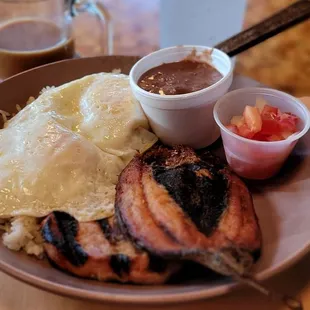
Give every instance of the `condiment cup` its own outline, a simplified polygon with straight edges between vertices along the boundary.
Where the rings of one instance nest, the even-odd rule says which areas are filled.
[[[201,148],[209,145],[219,138],[220,133],[213,117],[213,108],[217,100],[226,93],[231,85],[233,77],[231,60],[226,54],[217,49],[213,49],[209,63],[215,67],[224,77],[214,84],[204,89],[192,93],[177,95],[161,95],[147,92],[137,85],[138,81],[142,74],[152,68],[165,63],[180,61],[190,55],[195,48],[198,55],[211,50],[211,47],[201,46],[177,46],[159,50],[144,57],[134,65],[130,72],[130,82],[133,93],[136,99],[140,102],[141,106],[149,121],[152,129],[162,142],[169,145],[180,144],[187,145],[196,148]]]
[[[252,179],[267,179],[277,174],[300,138],[306,134],[309,129],[310,123],[310,116],[307,107],[296,98],[283,92],[266,88],[242,88],[228,93],[218,100],[214,108],[214,118],[220,129],[227,161],[231,168],[239,175],[245,178]],[[299,132],[290,136],[286,140],[270,142],[257,141],[244,138],[233,133],[224,126],[229,124],[232,117],[238,115],[242,115],[245,106],[250,105],[254,106],[258,97],[264,98],[268,104],[279,108],[281,112],[290,112],[299,117],[297,128]]]

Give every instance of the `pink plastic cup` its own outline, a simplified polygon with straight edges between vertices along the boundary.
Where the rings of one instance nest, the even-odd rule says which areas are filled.
[[[220,128],[224,148],[227,161],[231,168],[239,175],[245,178],[252,179],[266,179],[275,175],[280,169],[298,141],[309,130],[310,122],[310,115],[307,107],[296,98],[283,92],[266,88],[242,88],[228,93],[218,100],[213,111],[215,121]],[[224,126],[229,124],[232,117],[238,115],[242,115],[245,105],[255,106],[257,96],[265,99],[269,105],[277,107],[283,112],[290,112],[299,117],[298,128],[299,132],[294,134],[283,141],[265,142],[252,140],[241,137],[233,133]]]

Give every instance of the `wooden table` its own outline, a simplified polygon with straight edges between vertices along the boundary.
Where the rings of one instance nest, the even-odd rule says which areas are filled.
[[[104,2],[111,12],[116,21],[115,44],[115,53],[120,54],[135,54],[144,55],[156,49],[158,42],[158,0],[105,0]],[[53,309],[62,310],[84,309],[91,310],[112,310],[124,309],[124,306],[108,305],[75,300],[54,295],[37,289],[22,283],[0,272],[0,310],[49,310]],[[258,67],[264,60],[262,56],[266,50],[270,52],[270,46],[279,48],[284,45],[285,36],[282,40],[275,40],[265,44],[265,46],[254,49],[240,58],[237,66],[238,70],[272,86],[280,85],[283,89],[289,85],[292,92],[301,95],[306,93],[302,91],[310,84],[301,77],[302,86],[295,87],[292,79],[296,78],[296,74],[290,75],[279,84],[279,78],[287,76],[283,73],[287,72],[287,66],[278,60],[276,55],[269,55],[268,61],[274,72],[282,72],[273,79],[269,75],[265,78]],[[244,288],[224,296],[196,303],[185,304],[167,307],[166,308],[179,310],[188,309],[237,310],[286,309],[281,305],[269,302],[259,294],[249,289]],[[310,309],[310,254],[293,267],[267,282],[271,286],[280,291],[296,294],[303,299],[305,309]],[[266,16],[280,6],[286,5],[289,1],[278,1],[276,6],[274,1],[270,2],[266,0],[257,1],[251,0],[247,17],[247,26]],[[79,43],[81,48],[88,54],[96,54],[96,47],[94,42],[85,40],[94,30],[90,24],[81,18],[77,28],[77,36],[84,39]],[[302,64],[310,67],[310,58],[301,57],[295,59],[295,66],[299,68]],[[291,31],[290,38],[297,33],[301,37],[310,23]],[[290,39],[291,48],[296,51],[300,46],[292,46],[292,39]],[[148,310],[159,309],[159,307],[147,307]],[[127,308],[137,309],[136,305]],[[306,53],[310,43],[306,47]],[[294,66],[290,63],[290,69]],[[255,6],[259,6],[259,11]],[[308,92],[310,95],[310,86]],[[255,60],[252,55],[256,56]]]

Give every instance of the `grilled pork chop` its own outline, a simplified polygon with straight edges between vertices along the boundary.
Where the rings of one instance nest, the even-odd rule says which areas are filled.
[[[218,162],[216,158],[208,154],[199,157],[191,148],[181,146],[172,148],[157,146],[142,155],[136,156],[123,171],[119,179],[116,196],[116,215],[123,230],[132,240],[142,248],[156,255],[167,258],[182,258],[196,261],[220,273],[227,275],[244,274],[249,270],[260,254],[261,246],[261,234],[257,218],[253,207],[252,198],[245,184],[224,165]]]
[[[220,273],[234,276],[269,297],[281,300],[291,309],[302,309],[301,302],[289,296],[270,291],[255,281],[248,273],[252,265],[260,255],[261,245],[261,234],[250,194],[244,183],[214,157],[209,154],[197,155],[192,149],[185,147],[169,148],[156,146],[144,154],[136,156],[122,172],[117,186],[116,205],[116,218],[85,223],[79,223],[71,216],[62,212],[54,212],[44,220],[42,227],[42,234],[45,241],[44,247],[48,257],[59,267],[81,277],[149,284],[163,283],[181,267],[169,259],[187,259],[195,261]]]
[[[60,268],[78,276],[88,278],[93,278],[104,281],[108,281],[112,280],[122,282],[128,282],[144,284],[158,284],[166,282],[169,277],[179,269],[180,264],[169,262],[158,257],[151,255],[144,251],[136,248],[133,244],[122,235],[116,225],[113,217],[107,219],[89,222],[80,223],[67,213],[61,212],[52,212],[44,221],[42,225],[42,235],[44,239],[44,245],[45,251],[49,259]]]

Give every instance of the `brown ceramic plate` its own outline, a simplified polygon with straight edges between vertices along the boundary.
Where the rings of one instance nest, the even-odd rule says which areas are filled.
[[[304,255],[310,249],[310,210],[309,206],[310,170],[310,136],[308,133],[299,144],[279,176],[267,182],[249,184],[253,194],[255,206],[262,227],[264,242],[263,255],[257,266],[258,278],[264,279],[273,275],[288,267]],[[225,293],[237,286],[227,278],[222,277],[200,270],[195,266],[189,266],[190,270],[172,282],[161,286],[151,286],[125,285],[113,283],[101,283],[97,281],[81,279],[62,272],[54,268],[46,261],[40,261],[32,257],[6,249],[0,242],[0,270],[20,280],[40,288],[62,295],[99,301],[125,303],[172,303],[207,298]],[[108,72],[119,67],[124,73],[128,73],[133,64],[137,61],[138,57],[111,56],[108,57],[84,58],[60,62],[38,68],[25,72],[0,83],[0,108],[13,113],[16,104],[23,106],[30,96],[36,96],[43,87],[62,84],[89,74],[101,72]],[[234,82],[234,88],[257,85],[257,83],[241,77],[237,77]],[[214,151],[221,151],[221,146],[219,142]]]

